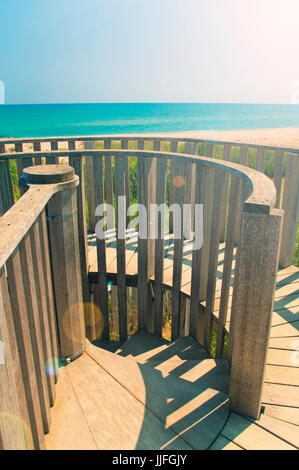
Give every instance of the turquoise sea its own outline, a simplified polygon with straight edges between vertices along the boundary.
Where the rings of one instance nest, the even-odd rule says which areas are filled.
[[[294,127],[299,127],[299,105],[232,104],[168,103],[116,103],[112,104],[52,104],[30,105],[0,105],[0,137],[29,137],[52,136],[85,135],[123,133],[140,133],[203,130],[223,130],[269,128]]]

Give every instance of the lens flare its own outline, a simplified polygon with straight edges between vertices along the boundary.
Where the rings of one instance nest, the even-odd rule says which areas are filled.
[[[174,186],[177,188],[182,188],[184,186],[185,182],[185,180],[183,176],[177,175],[178,176],[174,176],[172,181]]]
[[[14,446],[20,446],[16,447],[10,450],[24,450],[22,449],[30,450],[34,449],[33,441],[31,432],[28,426],[20,417],[10,413],[6,413],[2,412],[4,413],[0,413],[0,429],[6,430],[5,434],[12,436],[12,440],[14,441]],[[5,443],[5,437],[4,440]]]

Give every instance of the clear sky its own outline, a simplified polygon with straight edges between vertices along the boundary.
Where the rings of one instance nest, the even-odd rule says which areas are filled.
[[[299,60],[298,41],[299,0],[0,0],[0,80],[5,83],[6,103],[105,102],[243,102],[290,103],[292,95],[299,87]]]

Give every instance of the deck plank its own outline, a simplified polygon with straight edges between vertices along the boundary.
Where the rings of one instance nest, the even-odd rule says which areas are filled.
[[[75,391],[82,410],[99,449],[106,450],[131,450],[136,449],[143,450],[150,449],[185,450],[190,448],[186,443],[169,429],[165,429],[163,423],[147,409],[122,386],[101,368],[98,364],[85,354],[81,358],[68,366],[67,372]]]
[[[236,444],[247,450],[295,450],[296,447],[280,439],[280,438],[251,422],[247,419],[232,413],[226,425],[222,431],[222,434],[228,439],[232,441]]]

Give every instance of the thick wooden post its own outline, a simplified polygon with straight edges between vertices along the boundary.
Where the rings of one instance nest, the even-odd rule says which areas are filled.
[[[230,333],[232,341],[232,356],[230,390],[229,397],[232,411],[240,414],[249,416],[255,419],[259,418],[264,377],[273,308],[281,233],[282,217],[282,211],[274,208],[269,214],[265,213],[243,212],[240,239],[237,255],[232,308],[233,323]]]
[[[52,197],[47,206],[47,214],[52,270],[58,329],[60,355],[61,361],[72,360],[81,355],[85,347],[85,333],[81,275],[78,228],[77,201],[77,188],[79,181],[72,167],[59,165],[43,165],[27,168],[23,173],[23,178],[27,184],[45,184],[62,183],[61,190]]]

